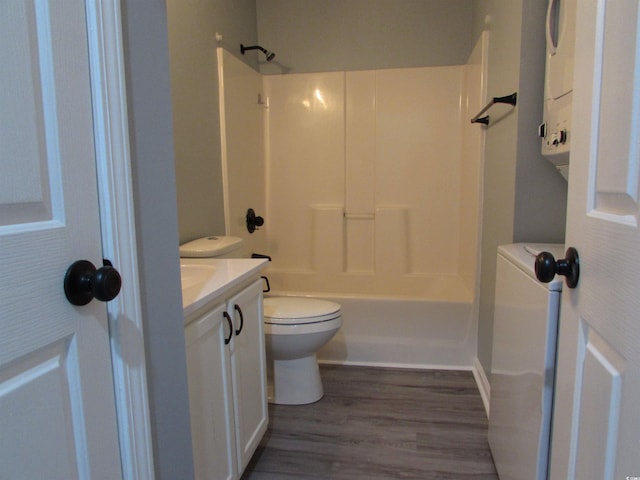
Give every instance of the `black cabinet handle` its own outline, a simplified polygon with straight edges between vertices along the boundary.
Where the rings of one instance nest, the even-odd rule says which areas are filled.
[[[268,293],[271,291],[269,281],[267,277],[265,276],[261,276],[261,280],[262,279],[265,281],[266,285],[266,289],[263,289],[263,293]]]
[[[224,340],[224,344],[227,345],[231,340],[233,333],[233,324],[231,318],[227,312],[226,311],[222,313],[224,317],[227,321],[229,325],[229,336]]]
[[[239,305],[235,304],[234,307],[235,310],[239,313],[240,317],[240,327],[235,332],[236,336],[239,335],[243,328],[243,324],[244,320],[243,317],[243,313]]]

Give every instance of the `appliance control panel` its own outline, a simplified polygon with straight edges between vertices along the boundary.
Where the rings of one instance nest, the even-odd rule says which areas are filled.
[[[544,156],[549,157],[564,153],[568,153],[570,149],[571,115],[572,101],[571,103],[572,91],[558,99],[545,101],[545,121],[538,127],[538,134],[541,139],[541,149]]]

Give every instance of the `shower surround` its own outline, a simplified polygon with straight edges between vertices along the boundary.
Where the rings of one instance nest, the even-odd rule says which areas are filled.
[[[255,142],[264,145],[263,163],[266,180],[266,204],[264,208],[265,226],[260,232],[265,251],[273,258],[268,273],[273,292],[282,295],[305,295],[331,299],[343,305],[344,328],[318,355],[326,362],[448,368],[472,368],[475,359],[476,329],[476,274],[479,231],[479,212],[482,128],[468,121],[484,102],[482,60],[486,41],[480,40],[467,65],[455,66],[263,76],[262,81],[264,136]],[[226,126],[226,145],[248,143],[246,130],[233,132]],[[247,163],[247,156],[226,153],[228,166]],[[236,71],[239,61],[227,53],[224,58],[224,71]],[[237,221],[226,233],[245,236]],[[236,197],[237,210],[230,218],[240,217],[245,206]],[[244,196],[232,187],[229,197]],[[226,109],[234,109],[224,92]]]
[[[433,298],[453,289],[460,300],[471,300],[461,277],[460,251],[469,249],[470,238],[461,238],[462,187],[461,94],[464,70],[460,67],[432,67],[414,69],[265,76],[265,93],[269,100],[267,119],[267,215],[269,219],[268,249],[274,259],[272,272],[275,284],[284,289]]]

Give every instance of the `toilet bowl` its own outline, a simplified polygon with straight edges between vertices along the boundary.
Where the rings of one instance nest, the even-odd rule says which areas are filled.
[[[266,297],[264,301],[264,326],[268,364],[269,402],[277,404],[297,405],[312,403],[321,399],[324,393],[319,371],[316,354],[319,349],[332,339],[342,324],[341,308],[339,304],[323,300],[300,297]]]
[[[264,298],[264,327],[267,358],[267,366],[269,401],[276,404],[298,405],[312,403],[321,399],[324,392],[319,371],[316,354],[319,349],[332,339],[342,325],[341,306],[335,302],[304,297],[274,297]],[[213,236],[195,240],[180,246],[180,257],[221,258],[237,258],[243,243],[242,238],[225,236]]]

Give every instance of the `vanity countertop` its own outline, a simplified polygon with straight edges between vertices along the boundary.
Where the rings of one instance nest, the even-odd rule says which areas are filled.
[[[262,259],[237,258],[231,259],[209,258],[181,258],[180,262],[182,282],[182,297],[185,322],[190,318],[191,314],[253,277],[258,275],[261,270],[266,267],[268,260]]]

